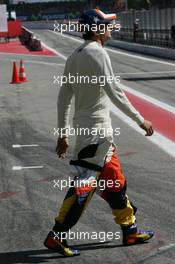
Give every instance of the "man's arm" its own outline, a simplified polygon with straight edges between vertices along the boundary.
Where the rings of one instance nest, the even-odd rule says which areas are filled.
[[[68,137],[68,133],[67,129],[69,124],[69,116],[71,104],[71,100],[73,95],[73,93],[71,85],[67,82],[68,83],[65,83],[61,86],[60,91],[58,95],[57,106],[57,114],[58,120],[57,124],[59,129],[59,134],[60,132],[57,142],[56,151],[58,156],[62,158],[64,158],[68,147],[69,146]],[[67,76],[67,69],[65,66],[64,76]]]
[[[150,121],[144,119],[141,115],[134,107],[130,102],[123,91],[120,87],[118,83],[113,82],[107,83],[106,81],[106,86],[105,84],[104,89],[106,93],[114,104],[117,107],[128,116],[137,123],[140,127],[146,131],[146,136],[150,136],[153,134],[153,130],[152,125]],[[107,53],[105,51],[102,57],[102,63],[100,73],[101,71],[101,75],[108,76],[114,76],[114,74],[112,68],[110,59]]]

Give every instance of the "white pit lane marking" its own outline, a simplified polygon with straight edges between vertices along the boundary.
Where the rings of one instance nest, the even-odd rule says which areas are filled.
[[[174,158],[175,158],[175,150],[174,152],[175,147],[175,143],[167,138],[163,136],[157,132],[155,131],[153,135],[151,137],[147,137],[146,139],[157,145],[157,146],[163,150],[167,153]],[[144,133],[140,127],[133,121],[113,105],[111,105],[111,112],[119,118],[124,122],[135,130],[142,135]]]
[[[144,56],[134,55],[129,53],[116,50],[111,48],[106,48],[106,47],[104,48],[110,52],[119,54],[130,57],[135,58],[146,61],[149,61],[162,64],[167,65],[169,65],[175,67],[175,63],[166,62],[162,60],[154,59],[149,58]],[[67,34],[62,34],[58,32],[56,32],[52,30],[48,30],[48,31],[61,36],[67,38],[68,38],[80,43],[83,43],[84,41],[80,39],[75,38],[77,37],[70,36]]]
[[[138,72],[124,73],[116,73],[119,75],[150,75],[148,74],[153,75],[155,75],[153,74],[157,75],[171,73],[175,73],[175,71],[157,71],[153,72]]]
[[[43,42],[40,43],[46,48],[53,52],[59,57],[60,57],[65,60],[67,60],[67,57],[62,54],[58,52],[54,49],[50,47],[46,44]]]
[[[13,165],[12,170],[17,170],[30,169],[41,169],[45,167],[43,166],[14,166]]]
[[[165,251],[170,249],[174,247],[175,247],[175,243],[171,243],[171,244],[164,246],[161,247],[157,250],[161,251]]]
[[[30,147],[37,147],[40,145],[36,144],[32,144],[28,145],[30,144],[26,145],[14,144],[12,146],[13,148],[17,148]]]
[[[151,97],[141,92],[135,90],[121,83],[119,85],[123,90],[128,92],[131,93],[131,94],[143,99],[150,103],[154,104],[154,105],[159,107],[174,114],[175,114],[175,107],[173,107],[163,102],[153,98],[154,97]]]
[[[57,66],[63,67],[66,65],[64,64],[56,63],[48,62],[33,60],[25,60],[25,63],[40,64],[47,65],[55,67],[59,67]],[[4,61],[8,61],[9,62],[10,61],[11,63],[12,59],[2,58],[0,58],[0,60]],[[2,95],[0,95],[0,96],[4,96]]]
[[[138,262],[138,263],[142,264],[140,263],[145,263],[146,260],[146,263],[149,259],[151,260],[153,258],[158,256],[162,253],[167,251],[170,250],[170,249],[175,247],[175,243],[171,243],[171,244],[164,246],[161,247],[157,249],[157,251],[150,254],[145,257]]]

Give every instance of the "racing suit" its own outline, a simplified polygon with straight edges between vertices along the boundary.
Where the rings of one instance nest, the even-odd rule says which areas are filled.
[[[114,142],[112,133],[106,133],[103,138],[97,133],[80,133],[76,135],[75,146],[70,164],[74,169],[75,177],[66,195],[58,215],[55,219],[55,223],[54,230],[61,232],[67,231],[76,224],[96,190],[103,199],[105,199],[110,206],[116,223],[123,227],[132,226],[135,222],[135,217],[136,207],[130,202],[126,193],[126,180],[122,172],[120,162],[117,155],[116,146]],[[77,49],[76,49],[67,60],[64,72],[64,76],[79,76],[88,77],[89,82],[84,82],[76,81],[76,83],[71,82],[67,82],[62,85],[58,97],[58,128],[65,132],[68,136],[69,121],[72,98],[74,96],[75,104],[75,109],[73,119],[73,128],[86,128],[88,132],[95,129],[99,132],[102,127],[106,131],[112,131],[110,112],[110,106],[111,102],[120,110],[135,121],[140,125],[144,122],[144,118],[140,114],[131,104],[118,84],[113,81],[106,81],[104,85],[99,82],[94,81],[96,76],[100,80],[101,76],[106,78],[114,76],[109,56],[101,44],[95,41],[87,40]],[[98,182],[102,179],[106,184],[103,190],[92,183]],[[109,180],[113,183],[109,186],[107,183]]]

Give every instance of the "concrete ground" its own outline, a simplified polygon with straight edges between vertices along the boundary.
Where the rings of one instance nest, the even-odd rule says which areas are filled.
[[[138,208],[137,220],[139,227],[154,229],[156,233],[155,238],[148,243],[129,247],[122,247],[122,239],[102,242],[98,240],[78,240],[70,241],[70,244],[76,245],[81,251],[81,256],[74,258],[65,258],[44,248],[43,241],[54,222],[54,218],[61,204],[67,189],[62,191],[54,186],[54,180],[68,178],[70,174],[69,161],[73,147],[74,138],[71,138],[69,151],[65,160],[59,160],[55,154],[56,136],[54,136],[54,127],[56,127],[56,107],[57,95],[60,88],[58,84],[53,84],[53,75],[62,75],[66,58],[80,43],[72,38],[64,37],[47,30],[36,30],[35,33],[41,40],[64,56],[48,57],[0,54],[0,144],[1,148],[0,157],[1,172],[0,181],[0,221],[1,225],[0,248],[0,263],[4,264],[31,263],[97,263],[116,263],[173,264],[175,256],[174,228],[175,224],[174,196],[175,190],[175,183],[174,176],[175,166],[174,157],[165,152],[161,146],[163,142],[158,146],[146,138],[143,133],[139,133],[113,113],[111,114],[113,127],[121,127],[121,135],[115,138],[123,169],[128,182],[128,195]],[[124,54],[116,49],[117,53],[109,51],[115,73],[121,73],[122,83],[153,98],[165,103],[170,106],[175,107],[175,91],[174,87],[175,69],[173,62],[162,60],[158,62],[148,57],[137,58],[136,54]],[[107,204],[95,194],[84,215],[73,230],[76,231],[117,232],[121,230],[115,225],[110,209]],[[20,57],[24,59],[28,82],[17,85],[8,84],[11,80],[12,60],[19,61]],[[16,148],[12,145],[31,145],[29,146]]]

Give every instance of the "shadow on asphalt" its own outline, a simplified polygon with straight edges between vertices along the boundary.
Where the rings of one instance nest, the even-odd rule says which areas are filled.
[[[48,260],[60,258],[65,258],[62,256],[54,255],[48,256],[44,256],[44,254],[54,253],[49,250],[41,249],[43,250],[38,250],[20,251],[14,252],[0,253],[0,263],[16,264],[19,263],[40,263],[44,262]],[[41,255],[43,256],[40,256]]]
[[[175,76],[149,76],[147,77],[130,77],[126,78],[128,77],[123,78],[124,80],[129,81],[135,81],[133,82],[138,81],[145,81],[150,80],[154,81],[155,79],[155,81],[160,80],[174,80],[175,78]]]
[[[12,252],[0,253],[0,263],[16,264],[19,263],[40,263],[55,259],[64,258],[64,256],[58,255],[57,252],[45,249],[39,249],[41,250],[36,250],[20,251]],[[110,242],[106,242],[102,243],[97,243],[81,244],[71,246],[76,248],[82,250],[80,251],[97,250],[95,249],[111,248],[122,247],[122,245],[109,245]]]

